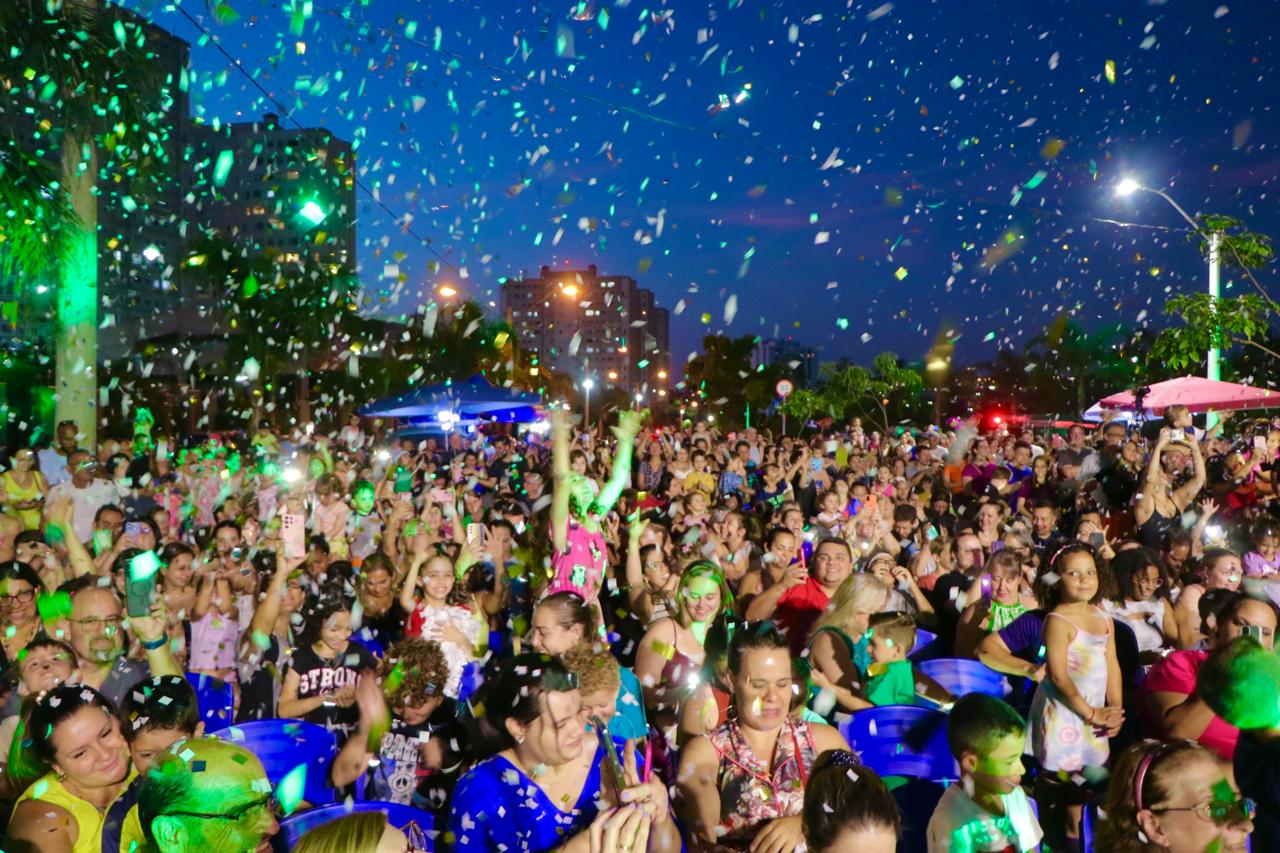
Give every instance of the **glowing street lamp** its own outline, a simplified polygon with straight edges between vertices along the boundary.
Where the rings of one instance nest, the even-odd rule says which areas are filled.
[[[1142,188],[1140,184],[1135,180],[1131,178],[1124,178],[1116,186],[1115,191],[1118,196],[1125,197],[1131,195],[1138,190]]]
[[[440,296],[447,299],[456,296],[458,292],[455,288],[449,285],[441,285],[437,291]]]
[[[1139,191],[1149,192],[1167,201],[1197,233],[1201,231],[1201,225],[1191,216],[1170,196],[1162,190],[1144,185],[1131,177],[1125,177],[1116,184],[1115,193],[1121,197],[1127,197]],[[1209,254],[1209,271],[1208,290],[1211,301],[1216,302],[1220,295],[1220,261],[1222,233],[1218,231],[1210,231],[1208,236]],[[1217,381],[1220,377],[1220,349],[1215,346],[1208,349],[1206,378]],[[1210,429],[1217,423],[1218,417],[1211,411],[1207,416],[1207,425]]]

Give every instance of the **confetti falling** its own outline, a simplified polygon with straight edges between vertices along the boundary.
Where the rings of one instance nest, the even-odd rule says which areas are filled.
[[[323,127],[349,146],[354,210],[347,215],[316,200],[290,199],[286,214],[312,223],[312,244],[337,241],[343,222],[354,217],[351,306],[364,315],[409,320],[442,276],[480,304],[496,303],[501,281],[529,268],[585,265],[638,275],[672,311],[673,364],[709,334],[733,330],[821,345],[826,357],[869,361],[879,346],[916,359],[943,324],[981,331],[961,338],[957,358],[993,358],[997,348],[1021,348],[1064,312],[1086,328],[1120,317],[1126,325],[1116,344],[1137,340],[1160,320],[1163,295],[1132,257],[1157,258],[1165,280],[1194,280],[1201,258],[1157,229],[1179,225],[1156,206],[1118,204],[1104,188],[1126,168],[1149,168],[1152,183],[1176,187],[1189,210],[1247,211],[1256,231],[1279,231],[1264,164],[1276,121],[1266,109],[1275,61],[1264,12],[1255,6],[1151,7],[1145,15],[1120,18],[1101,0],[1034,10],[1008,5],[1011,40],[989,39],[952,3],[868,3],[854,15],[798,14],[786,3],[637,13],[612,3],[575,3],[548,16],[511,6],[478,17],[462,3],[442,3],[429,20],[401,16],[386,4],[290,1],[268,12],[239,0],[192,5],[127,1],[124,5],[191,44],[191,65],[172,69],[168,103],[152,107],[153,128],[120,127],[104,157],[124,156],[149,132],[162,143],[178,109],[209,138],[175,155],[194,178],[171,198],[189,232],[242,176],[272,171],[274,150],[230,143],[235,126],[272,114],[288,130]],[[15,69],[54,126],[65,94],[42,63],[21,55]],[[223,265],[214,253],[180,251],[177,238],[149,262],[206,270]],[[266,312],[240,318],[240,326],[278,343],[290,333]],[[270,302],[275,283],[256,272],[237,281],[242,300]],[[141,34],[128,23],[112,22],[107,39],[114,48],[136,50]],[[133,216],[147,211],[148,194],[121,187],[114,199]],[[814,309],[844,317],[863,333],[811,320]],[[370,362],[348,356],[344,372],[357,379]],[[1209,56],[1203,45],[1235,39],[1223,56]],[[777,44],[790,52],[785,68],[766,58]],[[134,320],[123,311],[101,319],[108,329]],[[1022,237],[999,245],[991,236],[1012,232]]]

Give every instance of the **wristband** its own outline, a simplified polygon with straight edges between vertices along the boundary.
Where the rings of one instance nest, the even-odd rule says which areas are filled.
[[[167,641],[167,637],[163,636],[153,641],[142,641],[141,644],[144,649],[150,651],[157,650],[164,646]]]

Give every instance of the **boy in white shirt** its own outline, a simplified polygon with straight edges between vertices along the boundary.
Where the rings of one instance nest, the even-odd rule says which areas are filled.
[[[1030,800],[1019,785],[1024,772],[1022,758],[1026,743],[1026,724],[1019,714],[1003,700],[981,694],[968,694],[957,701],[948,718],[948,743],[961,769],[961,779],[943,794],[928,825],[928,852],[987,853],[1038,850],[1043,834]]]

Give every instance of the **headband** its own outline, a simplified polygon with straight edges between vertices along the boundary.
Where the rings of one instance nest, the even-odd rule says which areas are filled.
[[[1139,763],[1134,778],[1134,787],[1135,813],[1144,810],[1143,795],[1143,790],[1146,776],[1150,768],[1157,759],[1175,747],[1175,743],[1160,742],[1157,746],[1146,753]]]

